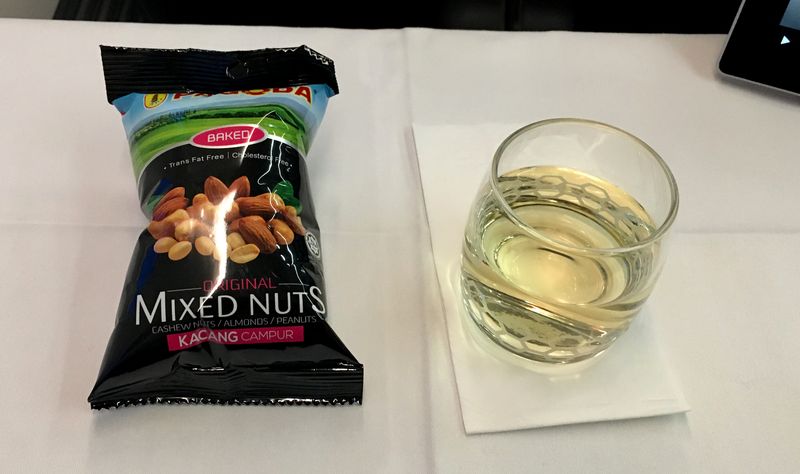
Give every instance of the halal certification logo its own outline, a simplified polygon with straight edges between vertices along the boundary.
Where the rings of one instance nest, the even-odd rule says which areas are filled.
[[[161,93],[155,93],[153,94],[146,94],[144,97],[144,106],[148,109],[152,109],[157,107],[163,103],[167,99],[167,94]]]
[[[318,259],[320,258],[320,246],[318,240],[313,233],[307,232],[305,239],[306,246],[311,255]]]

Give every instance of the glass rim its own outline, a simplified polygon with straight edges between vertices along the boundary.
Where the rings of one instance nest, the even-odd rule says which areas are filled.
[[[578,118],[552,118],[530,123],[517,130],[503,140],[495,152],[490,172],[490,180],[492,192],[500,207],[510,220],[533,237],[544,242],[557,249],[587,254],[613,255],[642,249],[655,243],[662,239],[671,227],[676,217],[679,205],[679,195],[676,181],[669,167],[660,155],[644,141],[632,134],[618,127],[594,120]],[[660,167],[668,182],[671,196],[668,214],[662,223],[651,236],[633,245],[618,247],[601,248],[573,246],[552,239],[542,234],[519,218],[503,196],[499,188],[499,178],[498,174],[499,162],[508,146],[523,134],[531,130],[558,123],[569,123],[599,127],[621,135],[633,141],[647,151]]]

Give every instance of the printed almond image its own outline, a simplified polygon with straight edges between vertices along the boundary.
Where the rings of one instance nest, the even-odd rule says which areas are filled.
[[[233,263],[249,263],[261,254],[270,254],[276,252],[280,246],[289,246],[294,240],[295,235],[304,236],[305,230],[294,206],[286,206],[281,194],[268,192],[254,197],[249,196],[251,187],[248,176],[240,176],[227,185],[216,176],[209,176],[204,180],[203,191],[189,198],[184,187],[175,187],[165,193],[154,207],[153,219],[147,229],[155,241],[152,249],[157,253],[167,253],[171,247],[170,242],[191,242],[199,255],[214,258],[214,255],[228,255]],[[233,233],[236,243],[241,239],[242,245],[253,244],[260,251],[249,259],[234,258],[225,250]],[[290,202],[298,202],[292,187],[284,185],[279,188]],[[168,256],[172,261],[181,260],[191,253],[190,246],[188,251],[174,252]],[[235,220],[236,226],[230,225]]]

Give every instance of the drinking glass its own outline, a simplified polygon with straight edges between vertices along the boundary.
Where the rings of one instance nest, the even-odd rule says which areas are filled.
[[[524,359],[549,366],[585,361],[601,354],[626,331],[652,291],[664,260],[664,241],[678,210],[678,188],[669,167],[651,147],[630,133],[609,125],[584,119],[551,119],[527,125],[506,138],[496,151],[489,172],[472,205],[463,243],[461,271],[461,292],[469,323],[475,325],[481,334],[500,347]]]

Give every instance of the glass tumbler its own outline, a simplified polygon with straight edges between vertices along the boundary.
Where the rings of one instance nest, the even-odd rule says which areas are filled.
[[[668,166],[651,147],[631,134],[610,125],[582,119],[551,119],[527,125],[506,138],[496,151],[489,172],[472,205],[463,243],[461,271],[461,292],[469,323],[476,325],[480,333],[504,349],[523,358],[549,367],[588,360],[604,352],[629,326],[652,291],[664,260],[664,240],[679,208],[677,184]]]

